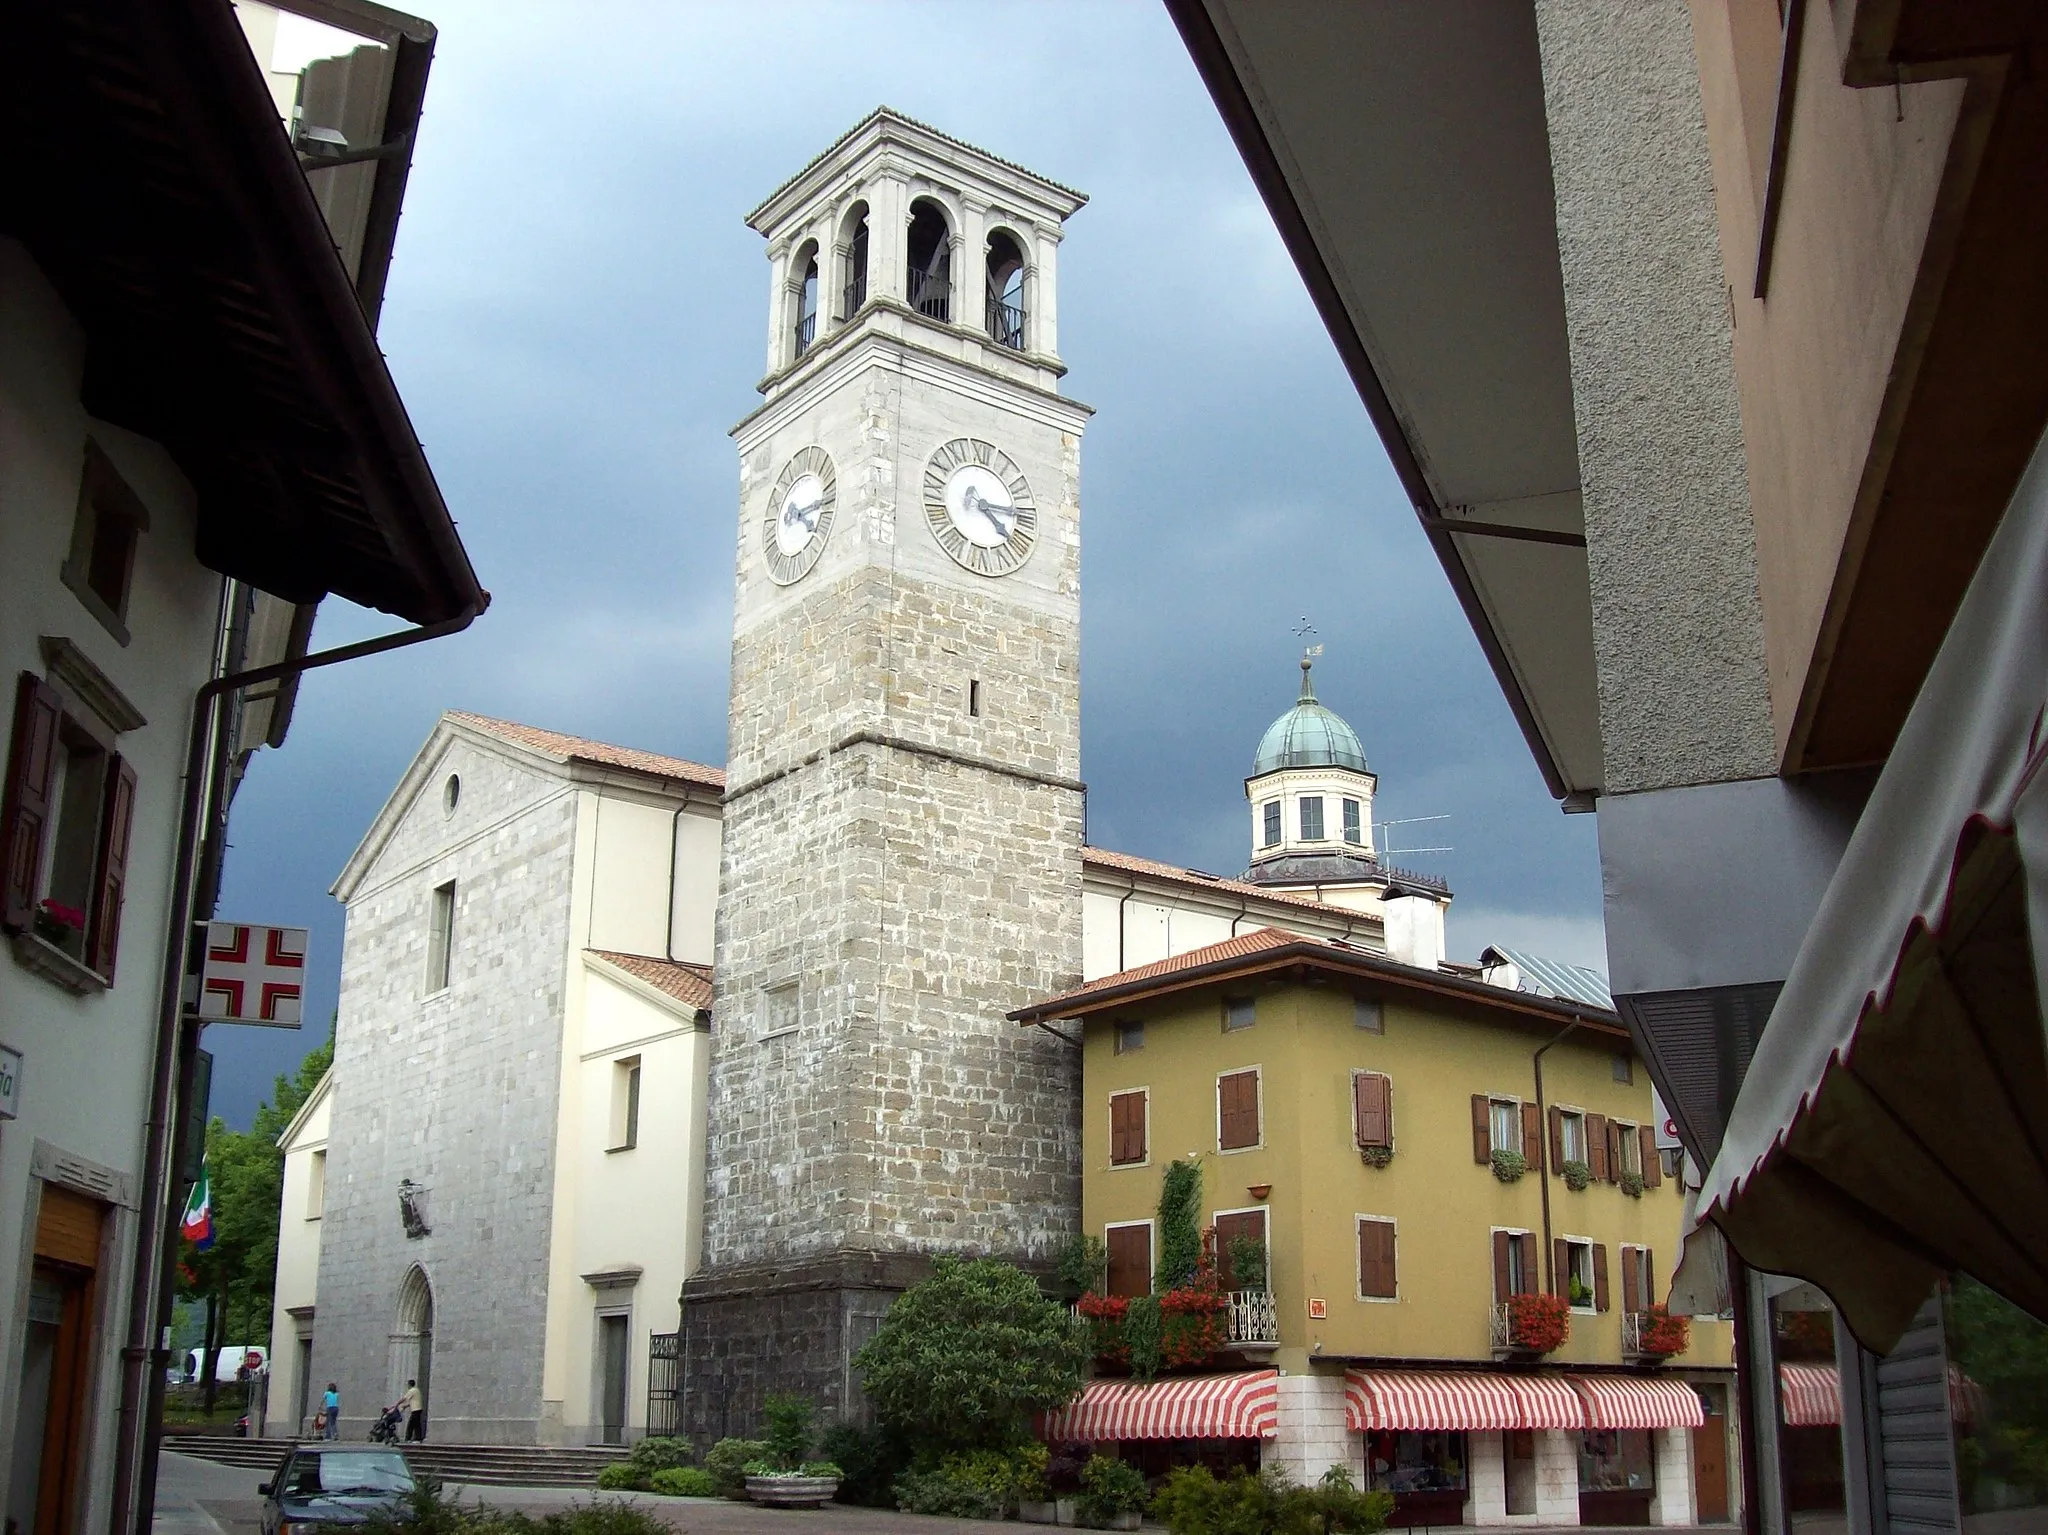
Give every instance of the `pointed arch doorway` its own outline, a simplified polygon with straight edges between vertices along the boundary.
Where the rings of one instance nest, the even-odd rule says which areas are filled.
[[[414,1264],[401,1282],[389,1351],[388,1389],[384,1405],[399,1400],[409,1380],[416,1380],[426,1406],[422,1424],[431,1417],[433,1398],[431,1380],[434,1316],[432,1287],[422,1267]]]

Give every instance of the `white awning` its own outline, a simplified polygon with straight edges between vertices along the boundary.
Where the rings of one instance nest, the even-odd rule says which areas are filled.
[[[2048,961],[2048,677],[2048,454],[2038,447],[1901,731],[1778,999],[1696,1203],[1753,1267],[1810,1279],[1828,1293],[1862,1343],[1881,1353],[1894,1343],[1943,1269],[1963,1268],[2037,1316],[2048,1317],[2048,1068],[2035,975]]]

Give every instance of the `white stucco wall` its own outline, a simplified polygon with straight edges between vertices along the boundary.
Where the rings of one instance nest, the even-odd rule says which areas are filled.
[[[271,1368],[268,1401],[262,1432],[275,1437],[311,1432],[311,1418],[320,1405],[317,1386],[308,1393],[303,1420],[298,1412],[301,1368],[299,1339],[314,1334],[316,1318],[292,1313],[316,1306],[324,1197],[324,1167],[331,1116],[332,1074],[324,1078],[283,1140],[284,1163],[271,1335]],[[316,1188],[316,1162],[323,1168]]]
[[[36,1212],[44,1179],[69,1184],[115,1204],[102,1250],[92,1346],[99,1367],[87,1409],[89,1472],[80,1526],[105,1524],[119,1383],[118,1345],[125,1326],[123,1276],[130,1258],[183,753],[194,692],[210,672],[222,578],[196,563],[194,494],[170,458],[155,443],[88,417],[79,401],[85,342],[66,308],[20,243],[0,237],[0,676],[5,678],[6,730],[11,734],[15,678],[24,670],[47,675],[41,637],[62,637],[77,645],[143,715],[146,723],[120,735],[114,745],[138,776],[116,976],[110,990],[78,997],[21,965],[0,939],[0,1041],[23,1054],[19,1117],[0,1130],[0,1508],[8,1505]],[[138,543],[123,645],[59,578],[72,538],[88,435],[98,444],[148,509],[149,524]]]
[[[1354,914],[1265,898],[1231,882],[1212,889],[1191,889],[1163,880],[1090,865],[1083,885],[1083,979],[1088,981],[1170,957],[1267,926],[1312,937],[1343,938],[1373,950],[1384,951],[1382,925],[1375,910]]]

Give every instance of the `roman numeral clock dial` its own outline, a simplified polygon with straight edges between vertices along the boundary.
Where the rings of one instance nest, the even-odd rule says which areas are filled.
[[[822,449],[812,445],[798,452],[784,468],[772,492],[761,525],[762,548],[771,579],[779,585],[789,585],[803,578],[817,562],[829,536],[836,503],[836,474],[831,458]]]
[[[931,457],[924,476],[924,506],[932,532],[949,557],[968,571],[987,577],[1002,577],[1023,566],[1035,543],[1037,512],[1026,480],[1014,462],[988,442],[963,437],[944,444]]]

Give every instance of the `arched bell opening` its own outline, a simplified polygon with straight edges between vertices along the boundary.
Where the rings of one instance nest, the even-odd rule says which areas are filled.
[[[912,309],[931,319],[950,321],[950,231],[943,210],[932,200],[921,198],[913,202],[908,237],[908,277],[906,299]]]
[[[866,203],[856,203],[849,212],[842,228],[842,245],[845,252],[839,319],[841,323],[849,322],[866,303],[868,290],[869,219]]]
[[[819,268],[817,247],[814,242],[808,242],[798,253],[792,269],[797,275],[795,280],[792,360],[803,356],[816,339],[819,286]]]
[[[1005,231],[998,230],[989,237],[986,259],[986,327],[989,335],[999,345],[1020,351],[1025,349],[1025,264],[1018,242]]]

